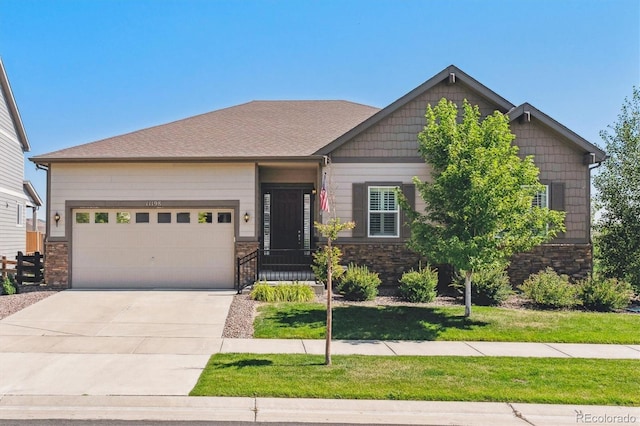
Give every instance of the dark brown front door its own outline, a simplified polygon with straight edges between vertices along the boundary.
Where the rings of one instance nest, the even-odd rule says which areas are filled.
[[[302,239],[304,231],[302,225],[303,191],[300,189],[271,189],[271,249],[298,249],[302,248]]]
[[[312,234],[313,218],[313,207],[312,184],[265,184],[262,191],[263,199],[263,229],[262,238],[263,250],[261,260],[261,273],[265,271],[302,271],[310,274],[311,255],[313,248]],[[308,279],[307,275],[301,278],[296,274],[297,279]],[[276,279],[284,279],[282,274]],[[294,279],[290,277],[286,279]]]

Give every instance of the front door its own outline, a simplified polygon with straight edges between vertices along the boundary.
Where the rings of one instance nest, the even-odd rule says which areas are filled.
[[[305,231],[302,226],[303,194],[301,189],[273,189],[271,192],[271,249],[302,249],[302,238]]]
[[[303,267],[308,269],[311,260],[313,212],[312,185],[263,185],[263,205],[262,242],[264,253],[263,266],[269,265],[271,269],[289,270]]]

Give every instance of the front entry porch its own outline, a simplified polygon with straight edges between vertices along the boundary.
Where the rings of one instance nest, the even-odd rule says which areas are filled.
[[[313,226],[314,221],[315,185],[311,183],[261,183],[260,233],[258,249],[237,260],[236,287],[238,291],[257,281],[316,281],[311,268],[315,246]]]
[[[243,257],[237,259],[236,284],[236,289],[239,293],[246,287],[252,285],[256,282],[261,281],[273,282],[292,281],[315,281],[315,276],[311,268],[312,257],[311,252],[307,250],[289,249],[273,249],[266,251],[263,249],[258,249],[253,252]]]

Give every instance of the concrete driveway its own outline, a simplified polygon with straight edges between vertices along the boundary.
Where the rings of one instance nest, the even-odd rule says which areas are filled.
[[[186,395],[192,388],[211,354],[220,350],[224,325],[234,292],[230,291],[68,291],[58,293],[0,321],[0,394],[29,395]]]

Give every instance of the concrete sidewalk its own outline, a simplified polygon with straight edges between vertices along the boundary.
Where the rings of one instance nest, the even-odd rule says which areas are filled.
[[[563,358],[636,359],[640,359],[640,345],[577,344],[555,343],[493,342],[412,341],[374,341],[352,340],[334,340],[332,344],[332,353],[336,355],[372,355],[395,356],[407,355],[430,356],[487,356]],[[324,354],[326,340],[275,339],[223,339],[220,352],[225,353],[275,353]]]
[[[556,426],[586,423],[605,424],[640,424],[640,407],[585,406],[505,403],[448,402],[350,400],[293,399],[279,398],[231,398],[163,396],[5,396],[0,399],[0,419],[58,419],[91,420],[101,419],[135,421],[218,421],[300,423],[404,424],[411,425],[519,425]]]

